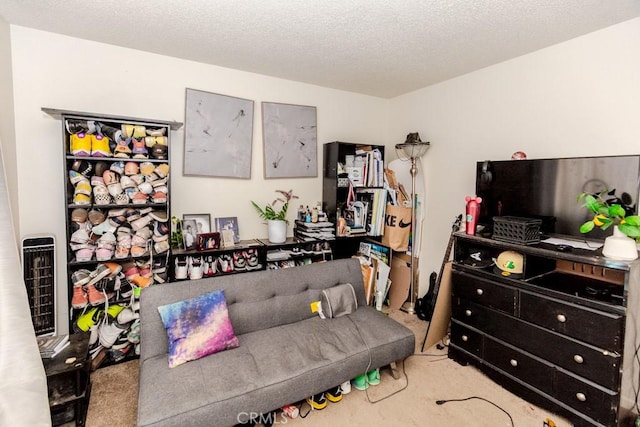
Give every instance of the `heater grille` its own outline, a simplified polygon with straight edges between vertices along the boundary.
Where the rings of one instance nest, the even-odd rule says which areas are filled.
[[[27,291],[33,324],[37,336],[54,333],[56,324],[55,313],[55,241],[54,236],[36,236],[23,238],[22,245],[23,276]]]

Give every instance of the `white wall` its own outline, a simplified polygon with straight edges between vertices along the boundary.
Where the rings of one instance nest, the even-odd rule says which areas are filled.
[[[454,217],[465,210],[464,196],[473,194],[475,189],[475,165],[478,160],[508,160],[513,152],[522,150],[531,158],[635,154],[640,152],[640,17],[590,34],[393,99],[390,104],[390,134],[400,141],[408,132],[419,131],[422,139],[431,141],[431,148],[421,161],[425,175],[426,199],[425,225],[420,263],[420,295],[427,291],[429,271],[439,271]]]
[[[172,169],[170,194],[173,215],[181,217],[183,213],[210,213],[213,218],[219,216],[238,216],[241,238],[266,237],[266,229],[251,206],[250,199],[264,205],[276,197],[275,189],[293,190],[303,204],[313,205],[322,197],[322,143],[340,140],[384,144],[387,138],[388,122],[386,100],[197,63],[34,30],[11,25],[14,84],[20,219],[21,234],[54,233],[58,243],[57,265],[66,265],[63,157],[61,122],[40,111],[42,107],[184,122],[185,87],[255,100],[252,163],[252,179],[246,180],[182,176],[184,128],[172,133],[171,162]],[[282,180],[264,180],[260,101],[267,101],[316,106],[318,127],[318,178]],[[58,308],[60,328],[67,328],[67,301],[61,297]],[[61,267],[58,279],[59,295],[66,295],[66,279]]]

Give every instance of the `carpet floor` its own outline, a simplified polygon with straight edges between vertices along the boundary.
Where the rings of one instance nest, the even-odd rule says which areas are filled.
[[[416,355],[410,356],[400,368],[401,378],[397,380],[393,379],[388,367],[381,369],[381,384],[360,392],[354,388],[337,403],[329,403],[325,409],[311,411],[306,403],[300,407],[300,416],[294,419],[284,418],[283,413],[276,416],[277,423],[295,426],[351,426],[355,425],[378,426],[444,426],[541,427],[546,418],[552,419],[558,427],[572,426],[569,422],[560,416],[550,413],[515,396],[490,380],[474,367],[460,365],[447,358],[447,349],[439,350],[435,346],[419,354],[427,323],[403,312],[391,310],[390,316],[413,330],[416,335]],[[138,379],[138,360],[99,369],[92,374],[93,385],[86,423],[86,427],[136,426]],[[474,399],[437,405],[435,400],[462,399],[475,396],[488,400]]]

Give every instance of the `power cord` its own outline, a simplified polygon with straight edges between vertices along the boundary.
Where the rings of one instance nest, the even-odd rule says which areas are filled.
[[[405,385],[399,389],[379,399],[375,400],[371,399],[368,393],[368,389],[365,389],[365,393],[368,401],[372,404],[378,403],[387,399],[401,392],[407,388],[409,384],[409,380],[405,368],[405,360],[401,362],[402,364],[402,373],[405,379]],[[407,359],[411,357],[417,356],[428,357],[440,357],[442,358],[429,361],[429,363],[435,362],[448,359],[445,357],[440,356],[446,356],[446,354],[417,353],[414,353],[407,357]],[[442,345],[442,349],[446,348]]]
[[[478,399],[486,402],[494,406],[503,412],[509,417],[512,427],[514,427],[514,422],[512,416],[504,409],[498,405],[482,397],[476,396],[469,396],[471,397],[457,399],[437,400],[434,402],[438,405],[442,405],[446,403],[453,402],[461,402],[470,400],[474,399]]]

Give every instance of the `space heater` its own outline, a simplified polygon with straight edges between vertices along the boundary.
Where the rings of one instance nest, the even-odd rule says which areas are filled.
[[[53,235],[39,235],[37,236],[27,236],[22,239],[22,261],[24,282],[27,290],[28,297],[32,320],[36,335],[47,335],[56,333],[56,304],[55,294],[56,290],[55,281],[55,239]]]

